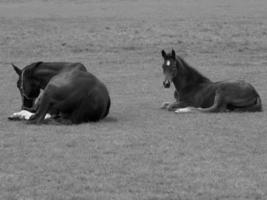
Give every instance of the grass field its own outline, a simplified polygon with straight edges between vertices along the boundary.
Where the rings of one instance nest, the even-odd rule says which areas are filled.
[[[178,54],[212,80],[243,79],[253,84],[262,97],[263,109],[266,110],[267,90],[267,2],[263,0],[254,1],[250,0],[204,0],[200,1],[192,0],[142,0],[103,0],[99,1],[71,0],[0,0],[0,91],[1,95],[0,124],[0,200],[108,200],[112,199],[129,200],[267,200],[267,112],[255,113],[230,113],[210,114],[192,113],[176,114],[159,109],[162,101],[173,101],[173,87],[168,90],[162,87],[162,60],[160,52],[163,48],[168,51],[174,48]],[[69,126],[44,125],[39,126],[6,120],[10,114],[20,109],[21,101],[16,85],[17,77],[10,64],[12,62],[22,67],[32,62],[39,61],[76,61],[84,63],[90,71],[99,77],[109,88],[112,100],[111,112],[107,118],[101,122]]]

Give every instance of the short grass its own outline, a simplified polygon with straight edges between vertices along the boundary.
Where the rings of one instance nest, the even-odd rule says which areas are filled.
[[[172,101],[173,88],[167,90],[162,87],[161,57],[160,52],[163,47],[168,51],[173,48],[192,65],[213,80],[244,79],[253,84],[261,95],[264,109],[266,110],[267,92],[267,59],[267,3],[263,0],[254,1],[244,0],[229,1],[195,0],[145,1],[138,0],[68,1],[56,0],[46,1],[14,0],[0,2],[0,91],[1,95],[0,124],[0,199],[15,200],[71,200],[104,199],[169,200],[262,200],[267,199],[267,141],[266,112],[257,113],[177,114],[158,109],[163,101]],[[78,61],[84,63],[88,69],[106,83],[111,93],[112,105],[109,117],[100,122],[71,126],[37,125],[28,125],[22,122],[7,121],[7,117],[20,108],[20,97],[15,83],[17,78],[10,65],[11,61],[21,67],[38,60],[47,61]]]

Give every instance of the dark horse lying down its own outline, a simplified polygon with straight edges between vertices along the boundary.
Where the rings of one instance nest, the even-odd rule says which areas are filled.
[[[91,121],[97,121],[107,116],[110,108],[110,97],[106,86],[93,75],[89,73],[83,64],[77,63],[51,62],[36,62],[27,66],[21,70],[17,66],[13,65],[14,69],[19,76],[17,83],[17,86],[20,91],[22,98],[22,109],[36,113],[28,119],[32,123],[42,123],[47,112],[61,119],[61,122],[68,122],[76,124]],[[35,100],[39,95],[42,88],[43,92],[39,98],[37,105],[34,105]]]
[[[163,103],[162,108],[166,108],[169,110],[175,110],[176,112],[191,111],[196,110],[204,112],[216,112],[239,111],[239,112],[246,111],[254,112],[255,111],[262,111],[262,107],[261,100],[259,95],[252,85],[243,81],[227,82],[213,82],[199,73],[199,72],[187,64],[183,59],[176,55],[174,50],[170,53],[166,54],[164,50],[162,50],[162,56],[164,60],[163,66],[163,73],[165,77],[163,84],[165,88],[169,88],[172,81],[176,89],[174,95],[177,100],[173,103]]]

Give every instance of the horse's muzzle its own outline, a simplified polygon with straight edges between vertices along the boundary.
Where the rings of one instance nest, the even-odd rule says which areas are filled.
[[[165,80],[164,82],[163,80],[163,84],[164,88],[170,88],[170,84],[171,84],[169,80]]]

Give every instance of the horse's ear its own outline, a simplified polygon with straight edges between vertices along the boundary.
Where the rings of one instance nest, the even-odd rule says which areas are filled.
[[[174,49],[172,49],[172,58],[176,58],[176,54]]]
[[[17,67],[17,66],[12,63],[13,64],[11,64],[16,73],[20,76],[22,72],[22,70]]]
[[[163,58],[165,59],[166,57],[166,53],[163,49],[161,52]]]

